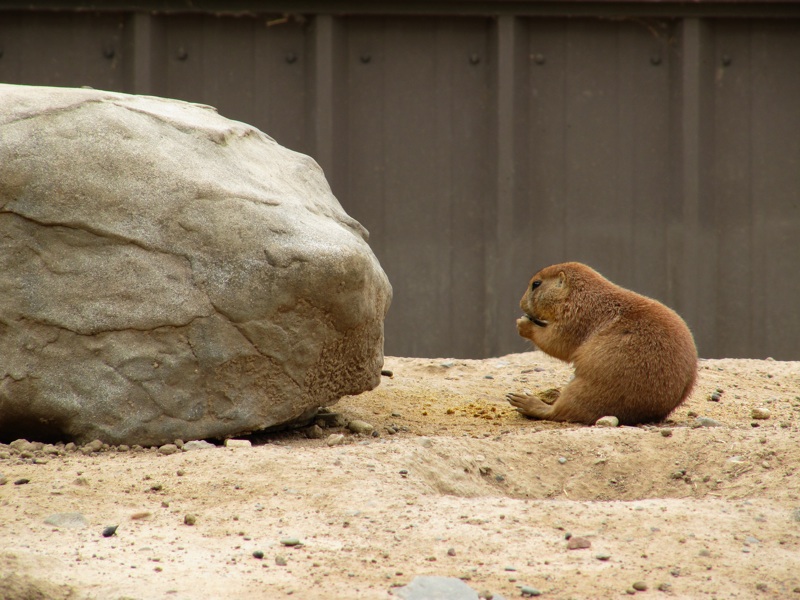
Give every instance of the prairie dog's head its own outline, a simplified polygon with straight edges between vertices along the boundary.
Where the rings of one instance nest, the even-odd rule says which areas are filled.
[[[527,289],[520,302],[520,306],[526,318],[539,327],[546,327],[557,319],[562,305],[569,295],[570,291],[566,272],[559,264],[541,270],[532,277]]]

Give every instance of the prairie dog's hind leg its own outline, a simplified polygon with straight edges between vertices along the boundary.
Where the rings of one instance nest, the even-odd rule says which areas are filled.
[[[525,393],[516,393],[510,392],[505,396],[509,403],[519,412],[526,417],[545,420],[551,420],[552,416],[553,407],[547,404],[537,397],[533,395]]]

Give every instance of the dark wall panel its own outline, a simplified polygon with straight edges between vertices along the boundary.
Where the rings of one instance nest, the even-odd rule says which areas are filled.
[[[717,3],[701,3],[706,14],[633,18],[613,14],[615,4],[597,3],[597,16],[514,16],[506,2],[503,15],[461,15],[419,16],[335,14],[224,14],[134,11],[121,8],[102,12],[78,11],[0,10],[0,82],[76,86],[167,96],[216,106],[222,115],[254,124],[286,146],[317,158],[344,208],[371,231],[370,242],[395,287],[395,298],[386,323],[386,352],[397,355],[477,357],[523,350],[529,346],[515,334],[518,300],[534,270],[565,259],[586,261],[616,282],[664,301],[688,319],[703,356],[800,358],[800,108],[800,18],[714,18]],[[641,3],[634,6],[666,14],[680,5]],[[535,3],[518,3],[530,15]]]
[[[346,121],[347,183],[336,192],[345,208],[371,231],[374,248],[395,289],[394,302],[386,323],[387,353],[482,356],[485,294],[483,251],[485,222],[483,216],[489,198],[492,173],[489,128],[489,97],[488,22],[483,19],[423,19],[352,18],[344,20]]]

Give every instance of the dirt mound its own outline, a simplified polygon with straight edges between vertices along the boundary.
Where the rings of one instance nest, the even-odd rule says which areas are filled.
[[[49,584],[53,598],[168,599],[221,598],[389,598],[392,587],[409,583],[416,575],[456,576],[475,589],[519,598],[521,586],[536,588],[547,598],[622,598],[636,581],[677,598],[800,597],[800,447],[796,443],[800,418],[800,363],[734,360],[703,361],[695,394],[664,423],[646,427],[602,428],[524,420],[503,401],[505,391],[526,388],[534,392],[565,384],[571,369],[535,352],[481,361],[388,358],[386,368],[394,373],[375,391],[342,400],[319,424],[326,426],[251,436],[252,448],[217,448],[164,455],[155,450],[72,451],[58,446],[25,452],[0,446],[0,472],[9,481],[0,487],[0,539],[7,553],[0,563],[0,577],[29,576],[28,585]],[[82,512],[90,525],[84,528],[56,528],[43,522],[53,513]],[[342,425],[355,418],[372,424],[378,436],[350,434]],[[568,539],[581,537],[591,546],[569,550]],[[343,445],[328,446],[329,434],[344,434]],[[101,536],[108,525],[119,525],[114,537]]]

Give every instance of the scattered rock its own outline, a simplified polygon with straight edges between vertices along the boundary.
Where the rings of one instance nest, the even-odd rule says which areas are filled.
[[[588,539],[580,537],[570,537],[567,544],[567,549],[571,550],[580,549],[585,549],[591,547],[591,543]]]
[[[757,407],[752,409],[751,414],[751,419],[762,420],[766,420],[770,418],[770,410],[766,408],[761,407]]]
[[[212,449],[216,447],[215,445],[207,441],[203,440],[192,440],[184,444],[182,450],[187,452],[190,451],[199,450]]]
[[[382,371],[381,369],[381,375],[387,377],[393,377],[393,371],[387,369],[383,369]]]
[[[667,582],[661,582],[657,587],[658,591],[667,592],[671,592],[672,588],[671,584]]]
[[[347,426],[348,430],[355,434],[362,434],[367,435],[371,434],[374,428],[372,425],[364,421],[358,420],[354,420],[349,422]]]
[[[672,429],[668,428],[664,428],[660,430],[660,434],[664,437],[670,437],[674,434],[673,433]]]
[[[520,592],[523,597],[537,597],[541,595],[541,591],[536,588],[529,586],[520,586]]]
[[[325,432],[319,425],[315,424],[307,428],[303,431],[307,439],[321,439],[325,437]]]
[[[174,444],[166,444],[161,446],[158,450],[159,454],[164,455],[171,455],[180,452],[180,449]]]
[[[75,528],[82,528],[88,526],[88,522],[82,513],[58,513],[50,516],[44,521],[47,524],[58,527]]]
[[[2,474],[0,474],[0,485],[5,485],[8,481],[7,477]]]
[[[343,444],[345,440],[345,436],[342,434],[331,434],[326,441],[327,446],[331,447]]]
[[[720,427],[724,425],[722,423],[714,419],[706,417],[697,417],[694,422],[692,426],[695,428],[706,427]]]
[[[632,588],[637,591],[647,591],[648,587],[647,583],[644,581],[639,580],[641,581],[637,581],[632,584]]]
[[[264,558],[264,552],[260,550],[254,550],[252,554],[253,557],[260,560]]]
[[[21,478],[14,481],[14,485],[24,485],[30,483],[30,479],[26,478]]]
[[[115,526],[108,526],[104,528],[102,532],[102,536],[107,538],[112,536],[115,535],[116,531],[117,531],[118,525],[113,525]]]
[[[597,559],[601,561],[608,561],[611,557],[611,555],[607,553],[599,553],[594,557]]]
[[[252,445],[250,440],[240,439],[226,439],[224,443],[225,447],[232,448],[250,448]]]
[[[276,555],[275,558],[275,564],[278,566],[286,566],[287,564],[287,559],[282,555]]]
[[[478,592],[476,592],[460,579],[452,577],[432,576],[417,576],[408,585],[393,589],[392,594],[405,600],[479,600]]]
[[[452,548],[452,547],[447,550],[447,555],[452,557],[456,556],[456,552],[455,548]]]
[[[559,457],[558,460],[559,463],[563,465],[564,464],[568,461],[567,460],[565,457]]]
[[[290,547],[301,545],[301,541],[297,538],[292,537],[290,538],[284,538],[280,540],[280,543],[285,546]]]
[[[194,526],[196,523],[197,517],[193,514],[186,514],[184,518],[184,524],[188,525],[189,526]]]
[[[599,419],[595,422],[595,426],[602,427],[619,427],[619,419],[615,416],[604,416]]]

